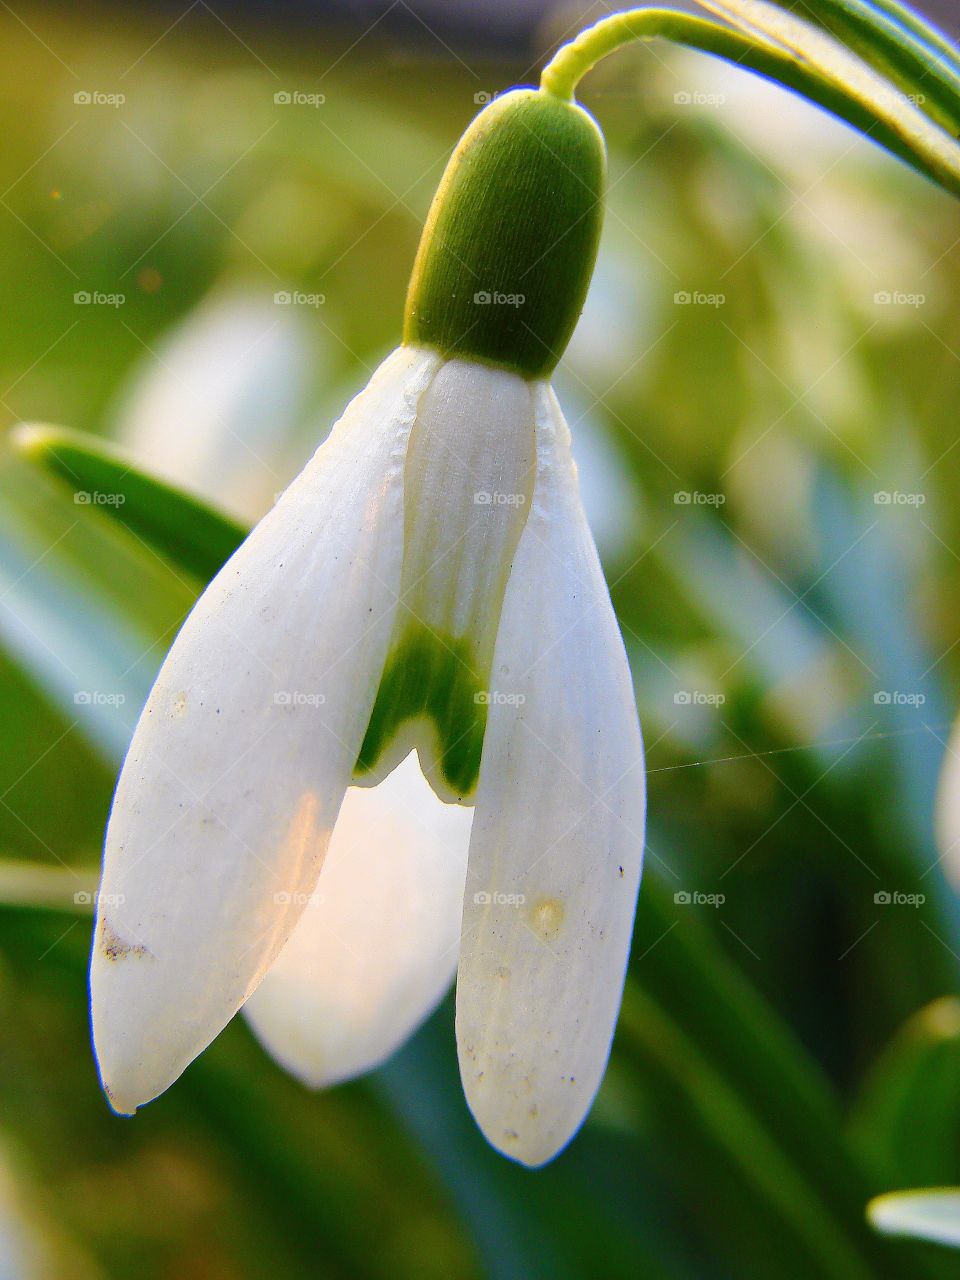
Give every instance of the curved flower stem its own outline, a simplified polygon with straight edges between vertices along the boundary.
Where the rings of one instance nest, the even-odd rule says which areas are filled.
[[[762,29],[753,25],[754,13],[742,0],[702,0],[704,6],[745,27],[743,31],[669,9],[641,8],[614,14],[597,22],[560,49],[541,74],[541,90],[566,100],[572,100],[581,79],[603,58],[636,40],[649,41],[659,37],[718,57],[781,84],[834,114],[955,195],[960,195],[960,150],[954,138],[921,112],[881,76],[825,32],[783,14],[783,31]],[[805,27],[809,35],[798,43],[795,33]]]
[[[613,14],[583,31],[572,41],[562,47],[544,69],[541,76],[541,89],[569,101],[573,98],[579,81],[606,56],[637,40],[647,41],[660,37],[707,52],[729,57],[732,51],[731,36],[735,42],[744,38],[709,21],[668,9],[643,8]]]

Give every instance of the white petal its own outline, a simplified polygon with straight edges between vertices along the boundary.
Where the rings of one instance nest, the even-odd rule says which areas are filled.
[[[430,1014],[451,983],[456,967],[472,809],[441,803],[423,777],[413,753],[377,788],[351,788],[345,797],[317,887],[289,941],[243,1010],[257,1035],[276,1060],[311,1087],[329,1085],[367,1071],[383,1062]]]
[[[873,1227],[883,1234],[900,1237],[910,1237],[960,1248],[960,1188],[935,1188],[924,1190],[896,1192],[874,1198],[867,1206],[867,1216]]]
[[[625,652],[595,548],[581,508],[567,429],[550,387],[538,387],[536,492],[509,583],[494,657],[490,715],[485,738],[469,859],[457,996],[457,1035],[464,1088],[473,1114],[493,1146],[528,1165],[540,1165],[556,1154],[581,1124],[602,1078],[619,1007],[642,862],[645,798],[642,744]]]
[[[404,454],[418,399],[438,363],[431,354],[401,349],[388,358],[306,469],[218,575],[194,608],[163,665],[133,739],[119,782],[109,827],[91,970],[94,1039],[104,1085],[116,1110],[128,1113],[166,1088],[218,1032],[255,987],[289,936],[314,885],[371,709],[395,613],[401,564]]]

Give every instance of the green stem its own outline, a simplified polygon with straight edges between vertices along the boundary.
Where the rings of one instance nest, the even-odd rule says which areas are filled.
[[[562,47],[544,69],[541,76],[541,89],[565,100],[572,100],[580,80],[602,59],[636,40],[648,41],[660,37],[707,52],[730,57],[734,34],[708,21],[667,9],[643,9],[620,12],[603,19],[582,32],[572,41]],[[739,39],[740,44],[750,43]]]

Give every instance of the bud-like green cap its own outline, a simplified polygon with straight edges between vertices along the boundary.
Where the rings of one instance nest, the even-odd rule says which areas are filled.
[[[434,348],[446,356],[457,355],[487,361],[530,377],[548,376],[561,357],[579,317],[595,263],[601,224],[606,163],[603,137],[591,116],[577,105],[542,91],[518,88],[496,99],[474,119],[451,157],[433,201],[419,246],[406,302],[403,342]]]

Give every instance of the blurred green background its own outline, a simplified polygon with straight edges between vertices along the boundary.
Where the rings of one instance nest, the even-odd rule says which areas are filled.
[[[960,210],[953,200],[805,103],[716,62],[660,45],[626,52],[589,77],[582,96],[608,135],[612,184],[601,257],[583,320],[556,378],[630,659],[649,752],[651,830],[627,996],[608,1076],[583,1132],[550,1168],[531,1174],[495,1155],[472,1125],[459,1087],[450,1000],[395,1059],[368,1079],[315,1096],[284,1076],[237,1020],[167,1094],[129,1122],[111,1115],[101,1094],[89,1045],[86,982],[90,906],[113,781],[146,690],[200,584],[7,448],[0,462],[0,1277],[252,1278],[593,1277],[933,1277],[959,1274],[949,1253],[873,1238],[862,1218],[867,1196],[889,1188],[960,1181],[960,912],[932,833],[936,785],[960,684]],[[3,8],[0,95],[0,411],[5,428],[23,420],[59,423],[121,440],[143,462],[250,520],[269,506],[398,337],[403,297],[421,223],[451,147],[486,96],[532,77],[577,19],[577,10],[419,8],[216,9],[201,1],[189,7]]]

